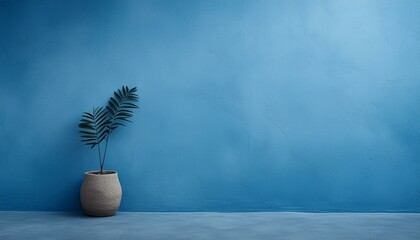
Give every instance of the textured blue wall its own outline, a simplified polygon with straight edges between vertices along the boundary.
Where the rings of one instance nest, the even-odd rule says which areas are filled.
[[[133,125],[117,130],[112,138],[105,168],[119,171],[124,193],[121,211],[239,211],[262,210],[333,211],[420,211],[420,1],[55,1],[6,1],[0,0],[0,210],[79,210],[78,192],[84,171],[98,169],[97,153],[80,144],[77,126],[81,112],[105,103],[110,94],[121,85],[138,86],[142,100]]]

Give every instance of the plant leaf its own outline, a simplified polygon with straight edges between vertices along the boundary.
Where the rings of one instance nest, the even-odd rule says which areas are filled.
[[[87,145],[89,145],[93,148],[103,140],[104,140],[106,136],[109,132],[107,127],[109,123],[109,117],[107,109],[100,107],[93,108],[92,113],[84,112],[80,121],[79,126],[79,131],[81,134],[81,141]]]
[[[109,114],[109,122],[108,127],[110,131],[114,130],[119,126],[127,126],[122,122],[131,122],[130,118],[134,116],[132,109],[139,108],[136,104],[138,101],[137,88],[135,87],[130,89],[128,86],[122,86],[121,88],[114,92],[114,96],[109,99],[107,107]]]

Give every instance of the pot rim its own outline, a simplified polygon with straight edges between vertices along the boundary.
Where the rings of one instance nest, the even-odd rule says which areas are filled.
[[[98,177],[111,176],[118,175],[118,172],[114,170],[104,170],[102,171],[106,174],[96,174],[100,172],[100,170],[91,170],[93,171],[88,171],[84,173],[84,175],[93,176],[100,176]]]

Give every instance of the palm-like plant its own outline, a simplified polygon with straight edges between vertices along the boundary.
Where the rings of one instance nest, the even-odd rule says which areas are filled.
[[[113,93],[115,95],[109,99],[106,107],[94,107],[92,113],[84,112],[80,121],[79,126],[82,140],[80,141],[93,148],[97,145],[100,168],[100,174],[102,174],[108,147],[109,137],[114,130],[120,126],[126,126],[125,123],[130,122],[130,118],[134,115],[133,110],[139,107],[135,104],[138,102],[137,87],[131,88],[124,86]],[[103,140],[105,140],[105,149],[102,155],[100,145]]]

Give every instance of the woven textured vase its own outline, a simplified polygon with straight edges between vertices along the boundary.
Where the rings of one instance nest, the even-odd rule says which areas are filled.
[[[83,181],[80,192],[80,197],[82,206],[86,214],[92,216],[110,216],[115,214],[119,208],[121,200],[122,194],[122,189],[119,181],[117,171],[103,171],[104,174],[98,174],[98,171],[91,171],[89,172],[85,172]]]

